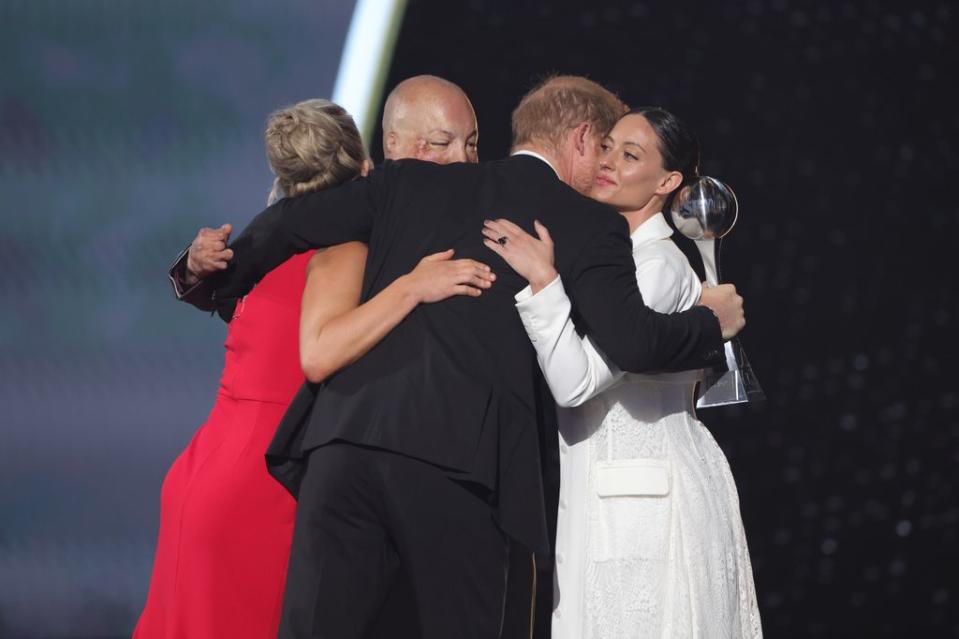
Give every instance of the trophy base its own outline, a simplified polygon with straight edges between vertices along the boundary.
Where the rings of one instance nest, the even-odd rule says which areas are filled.
[[[708,370],[699,386],[696,408],[706,408],[763,401],[766,397],[741,347],[737,344],[728,343],[726,348],[732,348],[736,366],[730,370]]]

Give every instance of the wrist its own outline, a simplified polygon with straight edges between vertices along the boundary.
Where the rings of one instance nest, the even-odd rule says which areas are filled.
[[[190,286],[194,285],[199,282],[201,278],[191,269],[189,259],[184,262],[181,272],[181,280],[185,285]]]
[[[410,274],[406,274],[399,277],[394,283],[398,291],[401,303],[409,307],[414,307],[423,302],[422,296],[419,292],[414,279]]]
[[[558,275],[555,268],[551,267],[537,273],[528,280],[531,290],[534,294],[537,293],[555,280]]]

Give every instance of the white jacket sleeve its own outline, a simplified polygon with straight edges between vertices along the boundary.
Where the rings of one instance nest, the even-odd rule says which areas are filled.
[[[636,256],[637,282],[646,305],[659,313],[673,313],[687,309],[698,302],[701,292],[701,284],[683,257],[677,251],[673,254],[645,250]]]
[[[579,405],[610,387],[623,376],[622,372],[599,351],[588,337],[579,337],[571,317],[571,303],[558,276],[554,281],[534,295],[528,287],[518,293],[515,298],[521,319],[537,354],[538,361],[557,404],[566,407]]]

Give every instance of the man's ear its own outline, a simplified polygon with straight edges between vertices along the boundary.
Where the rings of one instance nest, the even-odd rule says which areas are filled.
[[[385,134],[384,141],[384,156],[387,158],[396,157],[396,148],[398,143],[396,134],[394,131],[390,131]]]
[[[587,151],[588,145],[592,143],[592,131],[590,123],[586,122],[583,122],[574,129],[574,147],[580,156],[584,156]]]
[[[369,173],[373,166],[371,160],[365,159],[362,164],[361,168],[360,173],[362,177],[367,177]]]

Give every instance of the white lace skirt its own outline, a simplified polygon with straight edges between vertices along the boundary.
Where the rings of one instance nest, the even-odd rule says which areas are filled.
[[[578,492],[586,502],[577,511],[585,514],[585,547],[576,550],[562,579],[583,579],[583,605],[573,607],[580,613],[554,620],[554,636],[608,639],[651,637],[753,638],[762,636],[751,565],[740,512],[737,491],[727,460],[709,431],[688,412],[675,413],[648,423],[634,418],[635,411],[616,404],[610,407],[601,427],[590,438],[590,468],[587,490]]]

